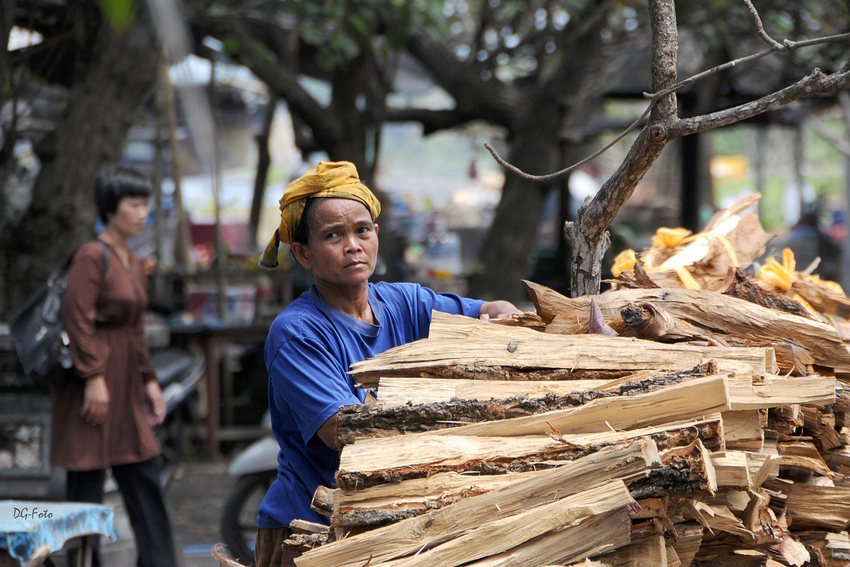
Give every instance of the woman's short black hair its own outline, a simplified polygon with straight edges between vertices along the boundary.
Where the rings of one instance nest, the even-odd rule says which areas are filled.
[[[150,197],[152,190],[152,185],[148,178],[136,170],[131,168],[120,166],[114,166],[104,169],[97,179],[95,190],[95,199],[100,220],[104,223],[108,221],[108,216],[115,213],[121,200],[126,197]]]
[[[293,242],[297,242],[304,245],[308,244],[309,236],[314,225],[316,216],[315,211],[317,205],[328,197],[322,197],[318,198],[311,198],[307,199],[302,215],[301,219],[293,235]]]

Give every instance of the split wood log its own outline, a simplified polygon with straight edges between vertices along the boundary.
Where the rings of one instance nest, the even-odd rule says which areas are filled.
[[[666,543],[663,535],[656,535],[633,542],[613,552],[596,556],[595,559],[611,567],[670,567]],[[675,560],[678,561],[678,555]]]
[[[567,498],[611,483],[611,477],[597,467],[600,457],[592,456],[526,479],[509,487],[465,499],[451,506],[394,524],[349,537],[316,550],[305,563],[297,562],[300,567],[335,567],[349,562],[366,561],[370,556],[381,561],[405,556],[427,546],[459,536],[478,525],[508,517],[539,504]],[[640,475],[650,468],[659,464],[659,458],[652,443],[641,442],[630,445],[630,455],[624,464],[612,463],[620,472],[630,468],[628,475]],[[621,480],[616,480],[629,502],[633,502]],[[571,506],[579,506],[579,500],[569,500]],[[607,452],[609,457],[617,451]]]
[[[633,502],[622,481],[616,481],[549,503],[526,508],[510,516],[488,521],[482,516],[482,524],[448,541],[444,534],[433,534],[435,547],[425,544],[427,550],[404,560],[376,564],[397,567],[453,567],[488,558],[478,564],[493,567],[526,566],[530,558],[539,563],[572,562],[597,552],[598,547],[610,546],[611,536],[624,542],[629,540],[623,534],[629,527],[626,509]],[[576,532],[569,538],[580,548],[560,547],[553,548],[552,541],[540,542],[534,540],[556,531],[560,537],[565,532]],[[598,524],[588,531],[586,522],[595,517],[617,511],[621,513],[609,518],[604,527]],[[522,548],[527,541],[532,544],[533,554]],[[593,538],[589,546],[586,538]]]
[[[802,411],[804,424],[803,429],[804,433],[812,438],[820,453],[839,447],[843,444],[839,434],[835,427],[835,417],[829,407],[806,405],[802,405]]]
[[[719,414],[702,420],[686,421],[630,431],[567,435],[556,441],[549,436],[495,437],[440,435],[434,432],[365,440],[342,448],[340,468],[336,478],[339,487],[346,490],[362,489],[384,483],[397,483],[403,480],[426,477],[435,473],[452,471],[456,472],[475,471],[487,474],[501,474],[553,467],[599,451],[602,447],[631,442],[641,437],[647,437],[655,441],[660,450],[689,445],[698,438],[709,451],[723,450],[722,427]]]
[[[549,394],[560,396],[591,390],[629,392],[668,374],[651,371],[640,371],[617,380],[533,381],[528,382],[423,378],[403,378],[381,377],[379,388],[379,403],[386,406],[440,402],[447,402],[454,398],[469,400],[484,400],[497,399],[526,394],[530,397],[543,397]],[[831,377],[810,376],[787,378],[770,375],[750,379],[744,376],[730,377],[730,403],[735,414],[737,409],[754,409],[792,404],[806,404],[829,405],[836,395],[836,380]],[[716,373],[710,370],[717,367],[710,363],[678,374],[685,376],[705,376]],[[763,439],[762,424],[754,422],[753,433],[758,428],[759,434],[745,439]],[[732,415],[730,419],[753,420],[752,418]],[[836,417],[836,424],[844,415],[843,410]]]
[[[810,352],[818,365],[840,372],[850,372],[850,352],[834,328],[827,324],[763,307],[715,292],[679,289],[642,289],[610,291],[596,296],[586,296],[570,299],[546,287],[525,281],[529,294],[543,320],[548,322],[547,331],[573,335],[586,332],[591,298],[597,302],[607,322],[617,318],[621,310],[630,304],[650,302],[679,318],[708,331],[745,339],[756,338],[785,342],[792,339]]]
[[[711,454],[712,463],[716,472],[717,484],[720,487],[748,489],[752,487],[753,484],[749,469],[749,464],[747,456],[744,452],[734,451],[725,451]]]
[[[832,479],[834,475],[824,461],[820,453],[812,442],[798,441],[800,442],[780,442],[777,447],[779,455],[781,459],[780,469],[794,469],[808,471]]]
[[[616,332],[621,336],[635,337],[646,340],[670,343],[692,341],[702,341],[716,346],[729,347],[722,336],[708,332],[680,318],[674,316],[650,302],[643,302],[638,304],[629,304],[619,312],[623,325],[616,321]]]
[[[717,372],[760,374],[775,373],[777,368],[773,348],[728,348],[656,343],[630,338],[595,335],[569,336],[546,334],[518,327],[506,327],[489,324],[470,318],[436,312],[432,314],[431,337],[387,350],[378,356],[353,364],[350,373],[361,386],[375,388],[381,376],[420,376],[427,374],[447,378],[452,377],[490,379],[521,379],[521,374],[530,380],[588,378],[588,372],[604,373],[613,379],[638,370],[683,371],[713,360],[717,363]],[[495,367],[533,371],[535,373],[494,374]]]
[[[726,283],[721,289],[723,294],[768,308],[781,311],[814,320],[813,314],[798,301],[781,293],[763,287],[754,282],[745,271],[739,268],[730,267]]]
[[[650,470],[645,478],[639,479],[629,483],[629,491],[635,499],[655,498],[673,495],[677,496],[686,495],[692,496],[706,493],[712,495],[717,491],[717,484],[716,473],[711,458],[698,438],[693,444],[683,447],[676,447],[663,452],[661,456],[663,466]]]
[[[796,273],[792,283],[792,291],[797,293],[811,305],[816,310],[820,313],[840,317],[844,319],[850,318],[850,300],[843,294],[830,290],[823,285],[812,281],[801,274]]]
[[[741,537],[746,541],[755,542],[755,535],[744,527],[743,522],[737,517],[725,506],[712,506],[704,502],[687,500],[686,505],[690,510],[691,518],[697,521],[713,533],[720,532],[726,532]]]
[[[724,434],[727,449],[760,452],[764,446],[764,432],[761,412],[757,410],[721,412],[724,428]],[[735,390],[730,382],[730,394]]]
[[[704,530],[703,526],[699,523],[690,521],[691,522],[678,523],[674,524],[675,530],[675,534],[664,537],[668,543],[673,547],[677,554],[682,565],[687,566],[691,565],[694,557],[700,548],[703,536]]]
[[[667,518],[669,514],[668,510],[670,505],[670,500],[669,496],[652,498],[644,498],[637,501],[641,509],[629,514],[632,520],[638,520],[650,518]]]
[[[809,546],[820,553],[825,567],[845,567],[850,560],[850,537],[846,532],[838,533],[833,533],[819,530],[815,531],[796,533],[801,542]]]
[[[507,552],[471,563],[467,567],[525,567],[536,564],[538,561],[562,564],[598,555],[628,545],[631,539],[627,512],[623,508],[591,518],[571,528],[555,531],[530,541]]]
[[[725,488],[721,486],[715,496],[700,499],[707,504],[714,506],[720,505],[726,507],[734,513],[738,514],[744,512],[751,501],[751,497],[748,491],[732,488]]]
[[[814,375],[801,377],[787,378],[766,374],[761,378],[754,379],[750,377],[740,376],[732,377],[728,380],[730,393],[730,401],[731,409],[736,411],[758,409],[764,409],[795,404],[828,405],[835,402],[836,382],[835,377]]]
[[[727,211],[720,211],[717,218],[722,220],[706,226],[703,232],[692,236],[674,247],[656,247],[642,252],[646,265],[645,276],[661,287],[684,288],[675,268],[686,269],[702,289],[718,290],[722,289],[729,266],[747,266],[757,257],[764,253],[764,248],[774,237],[763,230],[757,213],[752,212],[742,217],[738,216],[740,210],[725,217]],[[635,272],[639,269],[636,263]]]
[[[334,509],[334,490],[324,486],[319,485],[314,493],[311,503],[311,508],[315,511],[326,516],[332,516]]]
[[[505,490],[536,475],[551,474],[540,471],[493,476],[439,475],[425,479],[406,480],[398,484],[376,486],[362,490],[337,490],[335,494],[334,513],[331,524],[336,528],[343,530],[358,530],[374,528],[417,516],[493,490]],[[666,451],[661,457],[660,464],[644,475],[628,474],[630,464],[616,459],[627,460],[628,448],[614,448],[581,459],[582,466],[606,471],[605,476],[624,479],[633,497],[650,506],[652,502],[666,502],[670,495],[713,493],[716,489],[716,482],[711,462],[702,445],[698,442],[688,447]],[[663,510],[654,513],[644,507],[630,516],[635,519],[667,515]],[[590,473],[596,479],[598,471]]]
[[[788,527],[796,530],[809,529],[825,529],[833,531],[845,531],[850,523],[850,487],[837,487],[817,486],[795,483],[791,489],[786,502],[786,515]]]
[[[602,398],[572,409],[560,410],[524,417],[459,426],[455,428],[436,431],[432,435],[460,435],[503,436],[508,437],[567,432],[574,434],[601,432],[614,429],[633,429],[694,418],[730,409],[726,374],[691,380],[652,392],[633,396]]]
[[[353,404],[341,406],[338,416],[338,438],[341,447],[350,444],[359,438],[384,437],[408,433],[440,430],[457,427],[464,424],[511,419],[578,407],[599,399],[617,396],[634,396],[642,392],[647,393],[697,377],[705,377],[714,364],[707,364],[688,371],[677,373],[641,373],[647,376],[638,381],[625,382],[607,390],[572,390],[566,395],[548,394],[542,397],[530,397],[521,395],[505,398],[490,398],[485,400],[453,399],[449,401],[398,405],[376,404],[367,405]],[[498,390],[494,389],[493,394],[498,394]]]
[[[507,490],[522,483],[530,483],[533,477],[543,475],[558,481],[565,473],[571,475],[566,487],[577,492],[600,481],[600,469],[604,479],[622,479],[629,484],[645,476],[649,467],[662,467],[662,460],[653,441],[646,439],[640,439],[631,444],[604,448],[598,452],[566,464],[567,470],[562,472],[532,471],[516,474],[494,475],[463,475],[452,473],[444,473],[421,479],[406,480],[397,484],[375,486],[361,490],[347,490],[337,489],[334,493],[334,513],[331,524],[336,528],[351,529],[384,525],[445,507],[461,500],[497,490]]]
[[[494,398],[506,398],[519,395],[526,395],[530,397],[541,397],[551,394],[562,396],[578,391],[599,389],[612,382],[608,380],[531,381],[474,380],[431,378],[399,378],[386,376],[380,378],[378,389],[378,402],[383,405],[392,406],[410,403],[417,404],[440,402],[449,402],[453,397],[468,400],[488,400]],[[629,375],[649,375],[648,371]]]

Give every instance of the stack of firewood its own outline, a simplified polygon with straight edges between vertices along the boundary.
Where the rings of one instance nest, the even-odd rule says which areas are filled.
[[[320,487],[313,506],[331,518],[330,531],[296,535],[286,544],[306,552],[296,562],[299,567],[637,565],[657,566],[700,565],[850,565],[850,392],[843,386],[850,377],[850,353],[837,327],[788,294],[768,289],[737,269],[728,269],[725,281],[704,260],[684,265],[700,286],[649,285],[661,271],[644,271],[641,262],[619,272],[617,290],[571,300],[537,284],[526,284],[537,311],[498,325],[434,312],[430,336],[354,365],[352,373],[362,387],[377,390],[378,403],[342,407],[338,433],[343,447],[336,487]],[[733,257],[740,251],[732,231],[715,252]],[[293,525],[295,531],[316,531],[315,525]],[[697,239],[675,245],[691,247]]]

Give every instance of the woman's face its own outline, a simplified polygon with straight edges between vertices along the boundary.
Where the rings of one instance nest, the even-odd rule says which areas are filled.
[[[107,226],[119,232],[123,235],[128,238],[138,235],[145,227],[149,213],[149,197],[140,197],[128,196],[122,198],[119,202],[115,212],[108,216]]]
[[[314,212],[314,222],[306,244],[292,243],[292,252],[301,265],[312,272],[318,284],[342,287],[352,287],[366,284],[374,271],[378,248],[378,225],[373,222],[368,208],[358,201],[341,198],[330,198],[317,203]]]

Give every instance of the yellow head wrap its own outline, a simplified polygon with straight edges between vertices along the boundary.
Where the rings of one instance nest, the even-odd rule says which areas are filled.
[[[278,265],[277,256],[278,248],[281,243],[292,244],[294,234],[301,220],[308,198],[343,198],[359,201],[369,210],[373,221],[377,218],[381,210],[380,203],[370,189],[361,182],[354,164],[343,161],[341,162],[320,162],[318,166],[287,185],[283,196],[280,200],[281,221],[279,226],[259,260],[259,265],[267,269],[275,269]]]

